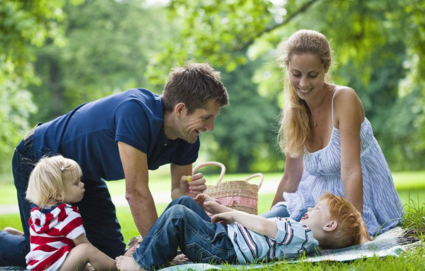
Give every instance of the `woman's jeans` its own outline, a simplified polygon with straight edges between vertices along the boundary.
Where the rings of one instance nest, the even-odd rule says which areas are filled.
[[[187,195],[171,202],[167,208],[152,227],[143,241],[140,246],[132,256],[144,270],[153,270],[167,265],[177,254],[178,247],[193,262],[211,263],[215,264],[226,261],[229,263],[236,263],[237,257],[233,245],[227,234],[227,227],[219,223],[211,224],[211,220],[202,207]]]
[[[116,217],[115,207],[112,202],[107,186],[103,180],[89,180],[85,179],[85,194],[83,200],[75,204],[79,209],[88,240],[97,248],[109,256],[113,258],[124,254],[125,246],[120,226]],[[18,198],[21,220],[24,231],[24,236],[15,236],[4,232],[0,232],[0,266],[26,266],[25,256],[27,255],[30,249],[29,242],[29,228],[28,221],[30,217],[30,204],[25,198],[29,177],[37,161],[34,148],[32,135],[19,143],[15,150],[12,163],[14,179]]]

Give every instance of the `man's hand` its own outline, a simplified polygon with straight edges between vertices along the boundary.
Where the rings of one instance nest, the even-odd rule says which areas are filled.
[[[185,195],[189,196],[193,198],[197,195],[201,193],[207,188],[206,181],[203,177],[202,173],[197,173],[199,174],[192,175],[192,165],[179,166],[175,164],[171,164],[172,186],[172,199],[175,199]]]
[[[235,222],[234,215],[237,212],[223,212],[225,213],[215,214],[211,219],[211,223],[216,223],[231,224]]]
[[[197,195],[203,193],[206,188],[206,181],[203,177],[203,173],[199,173],[191,176],[182,176],[180,179],[180,188],[181,192],[192,197],[193,198]]]

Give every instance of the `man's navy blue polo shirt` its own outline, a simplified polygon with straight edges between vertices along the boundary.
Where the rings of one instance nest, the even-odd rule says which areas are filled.
[[[179,165],[186,165],[194,163],[197,158],[200,145],[199,139],[192,145],[181,139],[169,140],[165,137],[164,129],[163,108],[161,97],[145,89],[131,89],[124,92],[106,97],[92,102],[81,105],[72,111],[38,127],[34,135],[34,148],[38,159],[45,155],[60,154],[77,162],[82,169],[84,179],[97,180],[101,178],[108,180],[124,179],[124,174],[117,143],[119,140],[147,154],[148,168],[153,170],[164,164],[173,163]]]

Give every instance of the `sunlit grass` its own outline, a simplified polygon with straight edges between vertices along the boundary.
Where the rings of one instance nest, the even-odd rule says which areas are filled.
[[[404,205],[413,206],[417,203],[416,209],[410,208],[405,220],[405,225],[409,224],[408,227],[419,227],[420,223],[424,223],[423,218],[419,215],[421,208],[424,209],[425,189],[425,171],[419,172],[402,172],[393,174],[395,183],[401,200]],[[125,240],[128,240],[134,236],[139,234],[134,224],[129,207],[117,207],[117,215],[120,222]],[[12,181],[0,181],[0,205],[13,205],[17,204],[16,191]],[[152,192],[169,191],[170,184],[169,175],[163,173],[161,174],[152,174],[149,184]],[[0,215],[0,229],[10,226],[22,229],[20,221],[19,214],[7,214],[5,215]],[[259,194],[258,209],[259,213],[269,210],[274,197],[274,193]],[[125,180],[107,182],[110,192],[112,196],[124,196],[125,192]],[[264,175],[264,182],[272,182],[277,184],[281,177],[281,173],[268,173]],[[245,178],[251,174],[226,174],[225,180],[240,180]],[[208,184],[215,184],[219,175],[205,175]],[[158,214],[161,214],[166,207],[168,203],[161,203],[156,205]]]
[[[399,191],[400,197],[404,201],[408,198],[409,190],[413,193],[423,193],[417,190],[425,190],[425,171],[419,171],[417,172],[398,172],[392,173],[394,178],[395,187]],[[0,205],[10,205],[17,204],[16,192],[11,174],[0,177]],[[163,170],[162,172],[150,172],[149,186],[152,192],[171,191],[171,183],[168,171]],[[118,181],[110,181],[107,183],[111,196],[125,196],[125,180],[120,180]],[[266,173],[264,176],[264,183],[274,183],[277,185],[283,173]],[[226,174],[223,181],[230,180],[242,180],[251,174],[247,173],[248,174]],[[215,174],[211,175],[206,175],[207,184],[214,185],[218,179],[219,175]],[[253,178],[252,182],[255,183],[259,181]]]
[[[348,262],[334,262],[328,261],[324,262],[312,263],[304,261],[294,264],[283,261],[275,264],[268,265],[263,268],[255,270],[286,270],[290,271],[307,270],[312,270],[351,271],[355,270],[368,271],[383,270],[387,271],[412,270],[425,270],[425,246],[421,245],[404,253],[399,257],[395,257],[389,256],[381,258],[375,257],[364,259],[360,259]],[[409,228],[420,229],[424,227],[425,207],[425,202],[418,197],[411,197],[403,204],[406,210],[406,214],[403,225],[404,228]],[[125,206],[118,209],[118,217],[123,228],[122,229],[126,242],[132,237],[138,235],[137,231],[135,227],[129,210]],[[14,214],[0,216],[0,229],[7,225],[20,229],[19,215]],[[270,195],[261,195],[259,209],[262,210],[267,210],[269,204],[272,200]],[[162,213],[167,204],[158,204],[157,209],[158,213]],[[223,265],[223,270],[240,270],[228,265]],[[424,242],[424,234],[417,234],[421,241]]]

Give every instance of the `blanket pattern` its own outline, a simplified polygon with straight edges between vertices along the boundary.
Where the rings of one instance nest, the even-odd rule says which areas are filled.
[[[407,232],[400,227],[396,227],[378,236],[372,241],[363,244],[337,249],[325,249],[309,255],[302,259],[287,259],[285,263],[295,263],[301,261],[315,262],[326,261],[350,261],[363,258],[393,256],[398,256],[412,245],[416,245],[420,243],[417,238],[410,237],[411,232]],[[216,265],[191,263],[173,266],[161,269],[161,271],[196,270],[225,270],[230,268],[235,269],[258,269],[279,264],[283,261],[275,261],[270,263],[266,263],[249,265]]]
[[[328,249],[319,251],[302,259],[287,259],[286,263],[295,263],[301,261],[317,262],[324,261],[350,261],[363,258],[393,256],[398,256],[410,247],[421,244],[416,238],[410,237],[411,232],[407,232],[399,227],[396,227],[376,237],[375,240],[362,244],[339,249]],[[217,265],[190,263],[186,263],[181,265],[177,265],[161,269],[163,271],[194,270],[225,270],[230,268],[235,269],[258,269],[279,264],[283,261],[273,261],[275,262],[252,265]],[[0,271],[23,271],[27,269],[19,267],[0,267]]]

